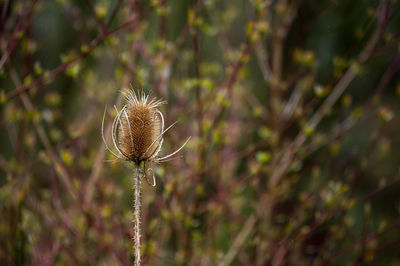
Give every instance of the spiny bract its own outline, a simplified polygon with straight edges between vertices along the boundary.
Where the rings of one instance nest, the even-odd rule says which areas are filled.
[[[114,147],[116,151],[112,151],[107,144],[104,135],[104,125],[105,111],[102,122],[102,137],[107,149],[117,158],[122,160],[135,162],[139,167],[141,162],[153,162],[160,163],[168,160],[182,149],[190,139],[190,136],[181,147],[171,154],[161,157],[158,155],[161,149],[163,142],[163,134],[173,126],[176,122],[164,130],[164,119],[163,115],[158,109],[159,106],[167,102],[159,100],[154,98],[149,101],[149,96],[142,91],[137,94],[132,90],[123,91],[126,99],[125,105],[119,110],[115,107],[117,114],[112,124],[111,134]]]

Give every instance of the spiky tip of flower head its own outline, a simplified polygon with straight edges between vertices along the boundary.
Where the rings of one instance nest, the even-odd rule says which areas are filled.
[[[152,161],[158,163],[168,160],[183,148],[190,138],[176,151],[168,155],[161,157],[158,156],[163,143],[163,134],[172,127],[175,123],[164,130],[164,119],[163,115],[157,108],[166,102],[154,98],[149,101],[149,96],[142,91],[139,94],[132,90],[124,91],[126,100],[125,104],[120,111],[115,107],[117,114],[112,125],[112,139],[116,153],[109,149],[104,137],[104,115],[102,125],[102,136],[107,148],[113,155],[119,159],[127,161],[132,161],[139,165],[142,162]]]

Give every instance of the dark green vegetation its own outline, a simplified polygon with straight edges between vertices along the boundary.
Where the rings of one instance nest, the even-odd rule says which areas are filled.
[[[133,165],[112,161],[101,140],[101,122],[104,109],[108,105],[105,128],[109,142],[114,103],[121,109],[121,89],[130,87],[152,91],[152,96],[169,101],[160,109],[165,115],[166,127],[178,119],[178,124],[166,135],[161,156],[177,148],[189,136],[193,137],[176,160],[153,166],[158,185],[154,188],[142,182],[142,260],[144,265],[391,265],[400,264],[400,81],[400,2],[395,0],[268,0],[129,1],[125,0],[1,0],[0,9],[0,265],[126,265],[133,261]]]

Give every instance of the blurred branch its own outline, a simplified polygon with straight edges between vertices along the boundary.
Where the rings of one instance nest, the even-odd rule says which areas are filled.
[[[12,169],[2,155],[1,157],[0,155],[0,169],[1,169],[6,173],[13,173],[13,170]]]
[[[336,102],[338,99],[348,87],[352,81],[357,77],[359,67],[365,63],[372,53],[374,48],[379,40],[387,21],[387,9],[389,4],[385,1],[380,8],[381,16],[379,19],[379,24],[364,48],[359,55],[356,62],[351,66],[349,68],[339,81],[331,93],[306,124],[307,130],[314,131],[318,124]],[[286,172],[286,171],[298,149],[305,141],[308,138],[303,130],[297,136],[293,142],[289,146],[284,153],[278,163],[276,169],[271,176],[269,183],[269,187],[275,187]]]
[[[60,74],[65,72],[68,69],[90,54],[90,52],[96,48],[100,43],[108,37],[117,32],[131,25],[139,22],[141,18],[137,16],[120,25],[114,29],[110,31],[100,34],[89,44],[86,50],[81,52],[80,54],[69,61],[65,63],[60,65],[51,71],[49,73],[46,77],[40,77],[34,80],[30,86],[25,85],[21,84],[13,91],[8,93],[6,97],[6,101],[8,101],[20,94],[28,91],[33,88],[47,83],[47,82],[52,80]]]
[[[231,247],[225,256],[222,260],[222,261],[219,265],[223,266],[224,265],[230,265],[233,261],[235,257],[242,248],[247,239],[253,230],[255,224],[257,220],[255,216],[254,215],[249,218],[246,221],[237,237],[235,238]]]
[[[91,202],[95,188],[99,178],[100,178],[100,174],[104,163],[104,158],[106,155],[106,150],[103,142],[102,140],[99,148],[98,148],[91,172],[85,187],[84,197],[83,201],[85,205],[89,204]],[[107,141],[110,137],[111,127],[111,122],[109,122],[106,127],[105,134],[105,138]],[[117,107],[118,106],[122,103],[123,99],[123,95],[121,94],[120,94],[116,102]]]
[[[301,221],[297,226],[292,225],[294,229],[282,240],[280,244],[283,249],[288,249],[295,242],[301,242],[312,237],[318,230],[323,228],[329,221],[334,219],[339,216],[343,218],[348,210],[343,210],[341,204],[338,204],[328,212],[322,212],[320,216],[313,223],[309,225],[306,234],[301,234],[300,232],[305,224],[301,220],[302,211],[301,204],[298,204],[291,216],[291,221]],[[400,179],[395,177],[394,180],[389,183],[382,186],[380,184],[378,189],[373,190],[364,195],[359,196],[355,198],[349,198],[352,204],[359,203],[361,204],[369,199],[376,194],[380,193],[398,183]],[[326,179],[304,197],[303,202],[308,201],[316,201],[320,200],[321,190],[328,185],[327,183],[332,181],[330,179]],[[372,148],[376,142],[378,133],[374,133],[372,137],[375,141],[371,142],[368,149],[365,153],[369,155],[373,155]],[[364,172],[360,170],[357,172],[353,181],[365,177]],[[349,163],[344,161],[343,166],[347,165]],[[356,157],[355,153],[352,157]],[[357,186],[357,184],[353,184],[353,186]],[[347,159],[351,161],[351,158]]]
[[[50,212],[45,207],[36,197],[31,194],[27,198],[28,205],[31,209],[35,211],[45,222],[45,226],[48,228],[58,228],[56,217],[60,219],[62,225],[70,232],[74,235],[78,233],[72,224],[71,220],[65,212],[60,213],[61,210],[58,208],[56,213]],[[61,245],[66,249],[67,249],[70,255],[72,260],[76,263],[78,262],[76,255],[72,252],[65,245]]]
[[[195,77],[197,81],[197,85],[195,86],[196,104],[196,115],[198,135],[199,139],[202,139],[204,134],[203,129],[203,108],[202,93],[202,89],[200,85],[201,76],[200,75],[200,69],[201,59],[197,31],[195,28],[191,28],[192,41],[193,45],[194,63],[194,67]],[[204,163],[206,154],[205,153],[203,142],[199,142],[198,168]],[[201,171],[202,166],[199,170]]]
[[[30,25],[29,21],[28,24],[26,18],[31,16],[35,6],[38,0],[34,0],[30,2],[31,4],[27,12],[21,14],[18,22],[12,35],[11,41],[9,41],[8,50],[6,47],[2,48],[4,50],[2,56],[0,60],[0,70],[2,69],[5,63],[17,45],[19,40],[20,40],[19,35],[25,33],[23,32],[27,29],[24,28],[31,26]],[[4,41],[3,38],[3,34],[1,31],[0,34],[1,42]],[[0,25],[0,29],[2,28],[5,23],[3,21],[1,27]],[[5,14],[5,10],[3,10],[3,15]],[[1,45],[6,45],[5,43],[1,43]],[[8,6],[8,2],[7,0],[7,4]],[[6,9],[6,5],[4,8]]]
[[[270,105],[273,118],[274,126],[278,131],[280,128],[280,118],[281,92],[283,88],[282,83],[283,60],[284,55],[283,52],[284,44],[289,30],[297,14],[301,1],[302,0],[295,0],[289,4],[287,13],[279,20],[278,25],[273,26],[275,29],[273,38],[272,49],[272,78],[270,81]]]
[[[332,264],[334,263],[346,254],[357,247],[369,241],[371,241],[377,238],[381,235],[399,226],[400,226],[400,217],[393,222],[393,223],[389,225],[383,230],[378,232],[370,233],[366,235],[365,235],[360,239],[349,246],[345,248],[341,251],[328,260],[327,264]]]
[[[167,98],[169,81],[171,76],[173,65],[175,61],[179,55],[180,48],[184,45],[187,35],[192,31],[192,25],[189,24],[189,20],[187,20],[177,37],[173,42],[173,48],[169,49],[165,52],[161,52],[156,56],[164,59],[163,64],[157,66],[155,60],[148,60],[153,69],[154,75],[153,79],[154,83],[154,90],[163,97]],[[162,15],[160,19],[159,30],[160,39],[166,41],[166,29],[164,25],[166,22],[166,16]],[[199,0],[195,0],[192,5],[192,9],[195,15],[203,8],[204,1]],[[140,45],[141,50],[142,54],[145,54],[146,45]],[[162,1],[161,5],[165,5],[167,3]]]
[[[352,65],[346,72],[328,97],[322,105],[312,117],[307,124],[312,129],[314,129],[344,91],[357,75],[356,66]],[[269,181],[269,190],[275,187],[285,173],[299,147],[304,143],[307,137],[304,132],[301,132],[286,150],[277,164],[277,168],[273,173]],[[364,63],[370,56],[382,33],[385,26],[386,26],[388,13],[388,8],[389,2],[383,1],[380,8],[381,15],[379,19],[379,24],[364,48],[359,55],[357,61],[357,67]],[[269,193],[263,195],[262,199],[259,200],[259,207],[267,202],[269,207],[265,206],[262,208],[264,212],[268,212],[272,205],[273,200]],[[238,234],[233,242],[239,241],[247,230],[244,227]],[[257,214],[253,214],[247,219],[246,224],[255,218]]]
[[[330,218],[332,218],[332,214],[338,214],[341,210],[340,206],[336,206],[330,213],[326,213],[316,221],[308,226],[307,233],[303,235],[299,234],[300,231],[305,224],[301,223],[295,228],[294,228],[290,234],[280,241],[280,249],[287,249],[296,242],[300,242],[308,238],[320,228],[327,223]],[[366,194],[361,196],[354,199],[354,203],[360,202],[364,202],[366,200],[379,193],[381,193],[385,190],[392,187],[400,182],[400,178],[395,178],[393,181]],[[300,205],[290,217],[294,221],[299,220],[301,215],[301,210]],[[312,191],[306,196],[307,200],[317,200],[311,198],[317,195],[322,186],[322,183],[318,188]],[[276,254],[274,257],[278,256],[280,254]]]
[[[284,121],[288,121],[293,115],[297,107],[301,101],[303,97],[304,91],[307,91],[312,85],[314,80],[314,76],[307,75],[298,81],[289,98],[284,107],[280,116],[280,119]],[[280,128],[284,129],[288,127],[290,123],[286,123],[284,127]]]
[[[233,64],[233,68],[232,72],[228,78],[223,82],[223,87],[227,94],[225,98],[231,99],[233,91],[233,87],[237,80],[240,69],[243,67],[251,53],[254,43],[251,42],[249,38],[246,38],[238,60]],[[209,130],[206,135],[207,141],[210,136],[212,132],[223,117],[225,113],[226,109],[226,105],[221,105],[218,111],[213,120]]]
[[[343,136],[347,132],[355,126],[359,120],[354,117],[354,114],[350,114],[342,123],[335,127],[324,142],[320,143],[311,143],[305,147],[305,154],[310,154],[314,152],[321,147]],[[398,53],[383,75],[373,95],[369,99],[361,108],[361,110],[369,111],[374,102],[377,97],[381,96],[384,90],[388,85],[390,81],[394,78],[395,74],[399,72],[400,68],[400,53]]]
[[[77,201],[77,196],[76,191],[72,185],[71,178],[68,173],[62,162],[59,158],[56,152],[53,148],[44,128],[40,124],[40,122],[33,119],[33,124],[39,137],[46,149],[48,155],[54,166],[55,171],[60,178],[66,189],[73,199]],[[19,95],[26,110],[31,113],[35,113],[35,109],[27,94],[20,93]],[[17,73],[13,67],[10,71],[10,75],[14,83],[17,87],[21,87],[21,82],[19,77]]]
[[[260,69],[262,74],[265,81],[269,81],[272,74],[272,70],[271,69],[268,62],[269,61],[268,58],[267,49],[264,49],[261,44],[262,43],[258,43],[256,46],[255,53],[256,58]]]
[[[123,0],[117,0],[117,2],[114,7],[106,23],[106,26],[107,28],[110,27],[111,24],[119,9],[121,5],[122,1]]]
[[[367,110],[373,103],[375,99],[381,95],[383,95],[382,94],[384,90],[389,84],[395,76],[400,70],[400,52],[398,52],[394,58],[394,59],[387,69],[384,73],[381,79],[377,88],[372,96],[363,109]]]
[[[272,69],[272,71],[278,87],[276,87],[272,90],[279,89],[279,85],[282,77],[283,55],[283,45],[286,38],[291,25],[297,14],[297,12],[301,2],[301,0],[296,0],[289,4],[287,13],[283,16],[277,25],[275,25],[275,29],[273,41]],[[272,92],[273,95],[276,92]]]

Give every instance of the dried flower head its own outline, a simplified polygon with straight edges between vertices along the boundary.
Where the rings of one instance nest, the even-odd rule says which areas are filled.
[[[117,114],[112,124],[111,134],[114,147],[116,151],[112,151],[107,144],[104,135],[104,125],[105,111],[102,122],[102,137],[107,149],[118,159],[133,162],[138,166],[143,162],[152,162],[161,163],[169,160],[184,147],[191,137],[188,138],[182,146],[170,154],[160,157],[159,155],[163,142],[163,136],[176,122],[164,130],[164,119],[163,115],[158,109],[159,106],[167,102],[159,100],[154,98],[149,101],[149,96],[142,91],[137,94],[132,90],[128,90],[123,92],[127,101],[120,111],[115,107]],[[155,181],[153,178],[153,185],[155,185]]]

